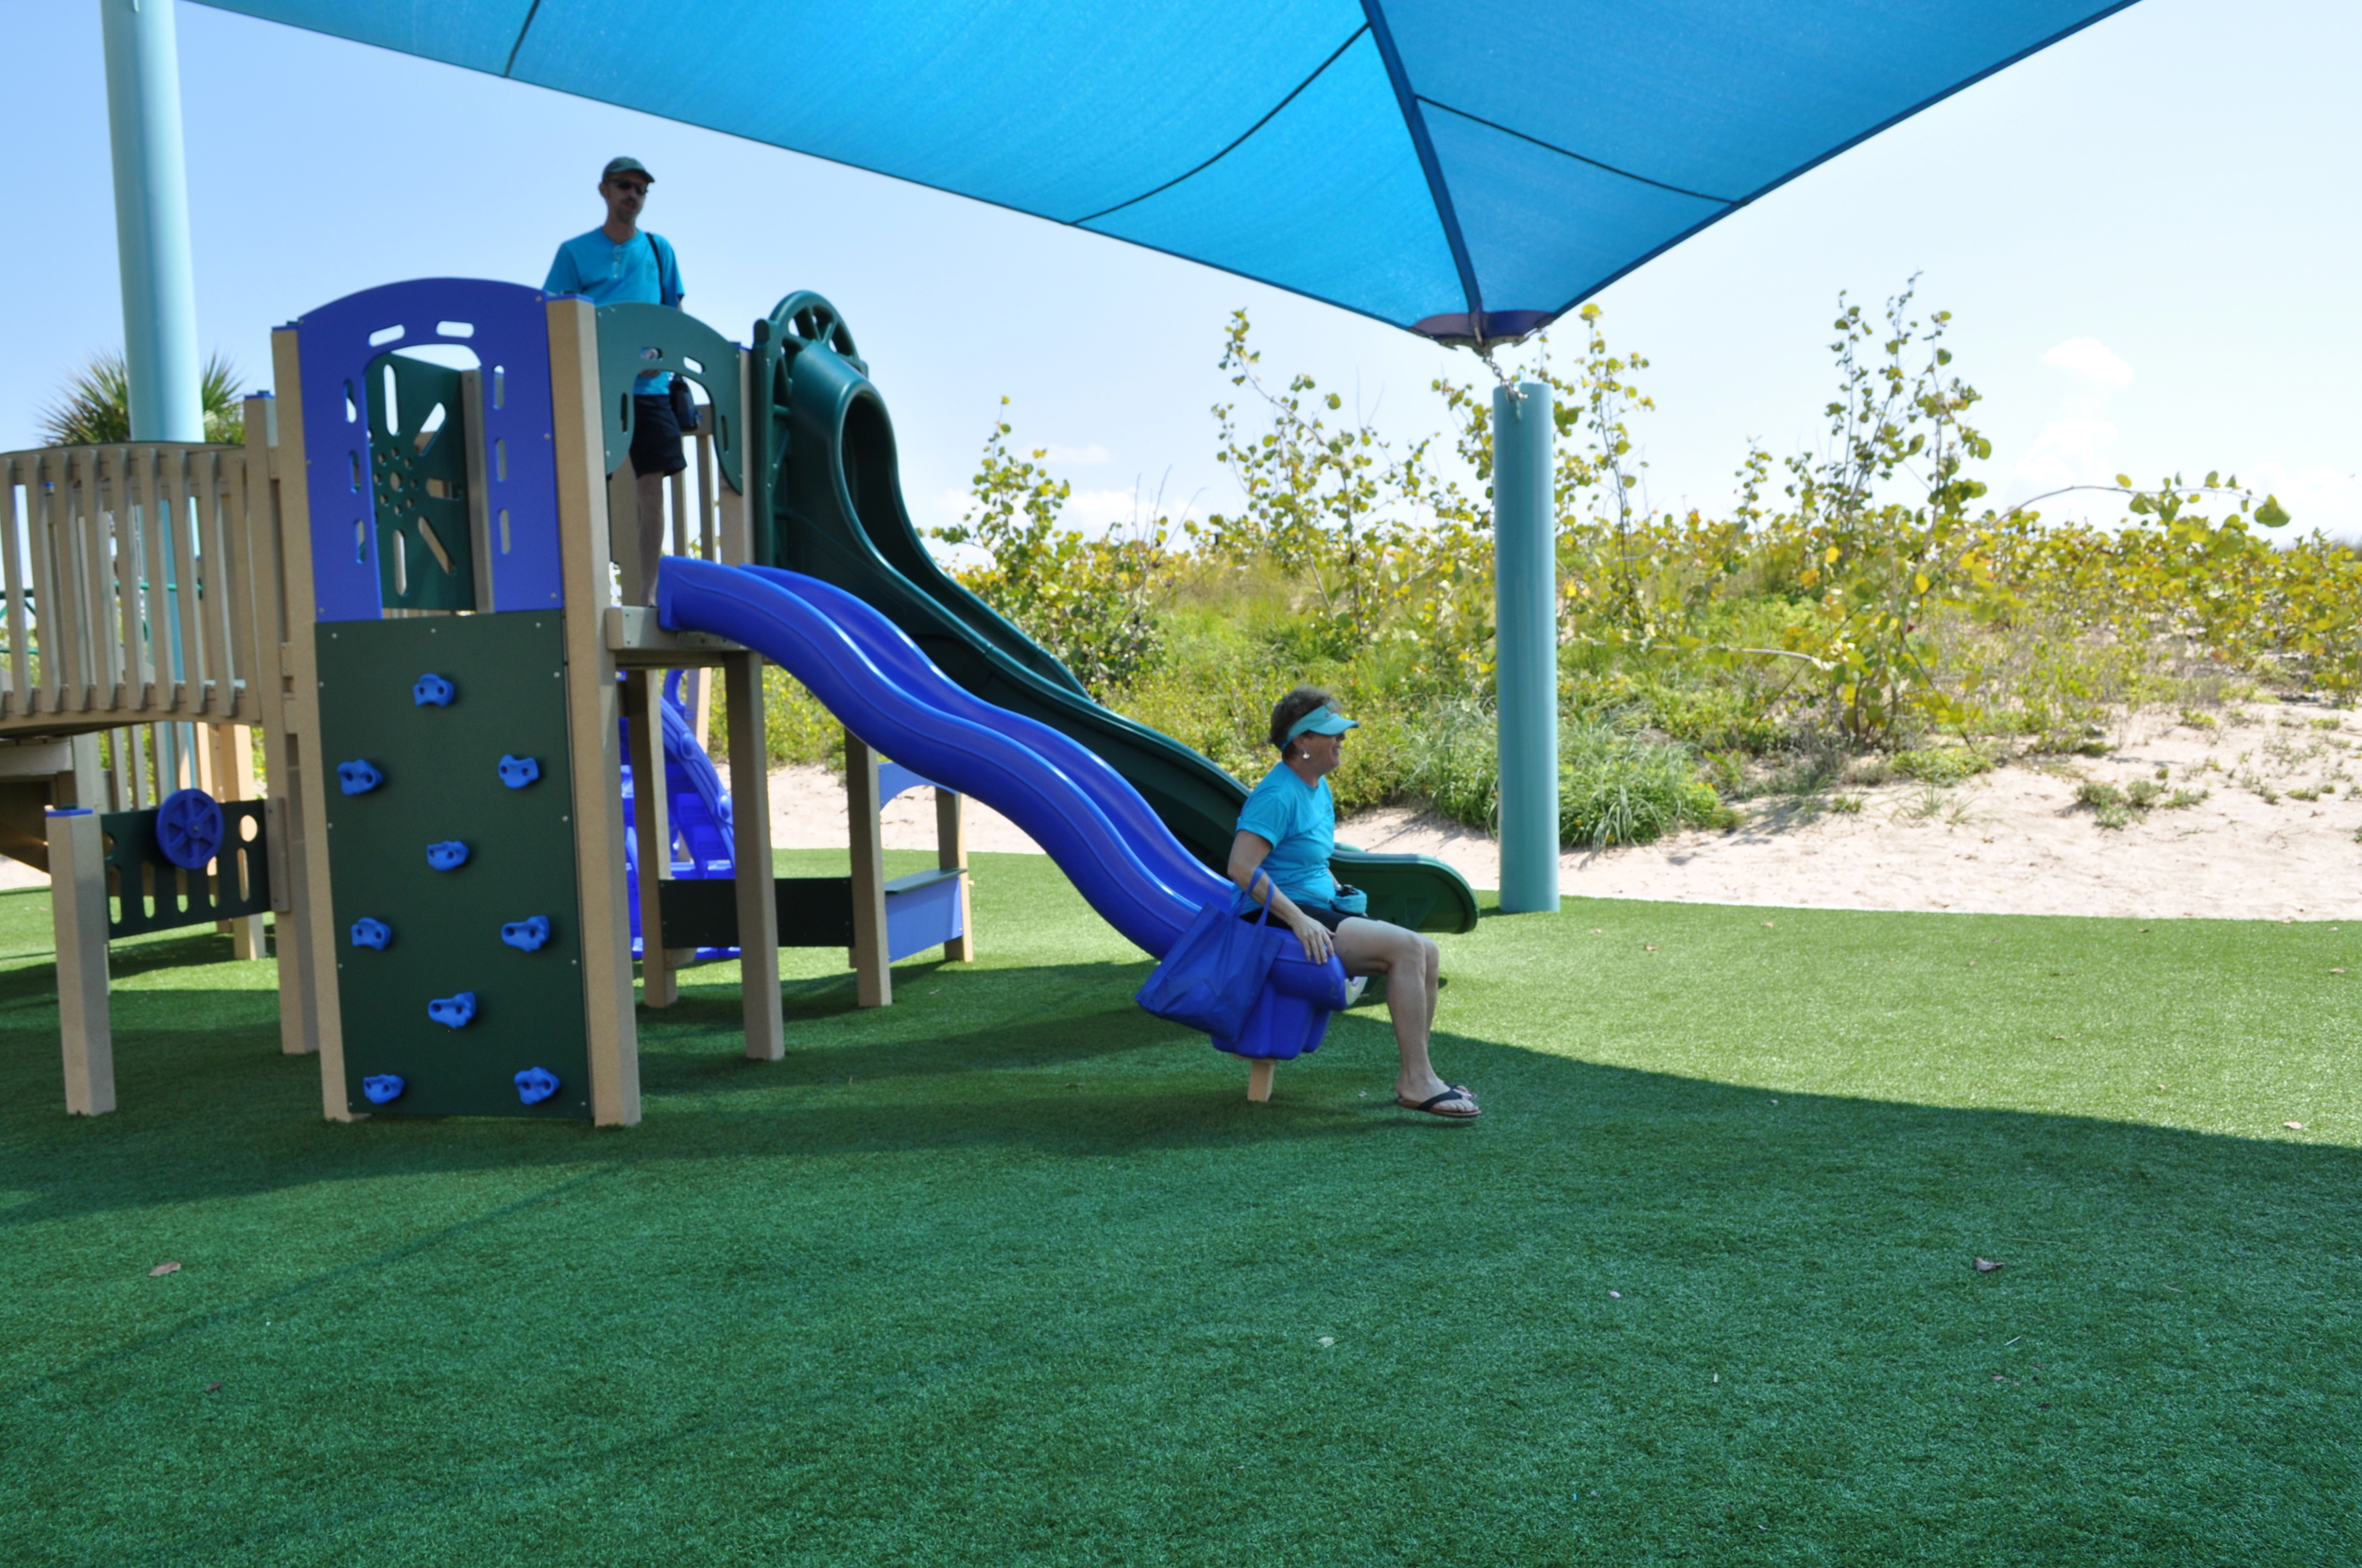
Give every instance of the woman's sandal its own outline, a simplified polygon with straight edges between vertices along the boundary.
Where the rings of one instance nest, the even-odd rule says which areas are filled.
[[[1402,1108],[1426,1113],[1445,1119],[1459,1120],[1474,1119],[1481,1114],[1466,1086],[1450,1086],[1446,1091],[1416,1103],[1397,1094],[1395,1104]],[[1463,1110],[1450,1110],[1440,1108],[1446,1103],[1454,1099],[1464,1100],[1467,1108]]]

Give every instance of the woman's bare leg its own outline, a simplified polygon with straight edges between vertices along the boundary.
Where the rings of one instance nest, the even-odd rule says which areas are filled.
[[[1402,1060],[1396,1087],[1398,1097],[1413,1102],[1424,1101],[1451,1088],[1434,1072],[1429,1056],[1429,1042],[1436,1010],[1440,977],[1440,949],[1431,939],[1386,922],[1349,917],[1335,933],[1335,946],[1349,974],[1386,976],[1387,1002]]]

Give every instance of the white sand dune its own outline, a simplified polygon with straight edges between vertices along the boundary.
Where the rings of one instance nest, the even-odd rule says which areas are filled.
[[[1749,803],[1746,823],[1733,831],[1683,834],[1651,845],[1561,857],[1562,891],[1574,895],[1800,907],[2123,916],[2326,920],[2362,919],[2362,804],[2350,765],[2362,720],[2309,706],[2260,705],[2223,713],[2217,730],[2180,724],[2171,714],[2133,714],[2118,725],[2109,755],[2039,768],[2015,763],[1944,792],[1900,781],[1859,791],[1859,811],[1800,810],[1790,803]],[[1368,849],[1429,854],[1457,866],[1480,888],[1498,885],[1498,845],[1487,834],[1398,809],[1365,814],[1340,827],[1340,839]],[[772,779],[775,842],[784,847],[829,847],[847,842],[843,785],[820,767],[786,769]],[[2197,807],[2153,810],[2121,829],[2102,828],[2074,796],[2084,778],[2121,785],[2155,777],[2162,764],[2168,788],[2208,792]],[[914,791],[888,807],[884,836],[889,847],[933,847],[933,800]],[[1030,839],[1000,814],[970,801],[969,840],[977,851],[1039,851]],[[2288,792],[2319,789],[2319,799],[2299,799]]]

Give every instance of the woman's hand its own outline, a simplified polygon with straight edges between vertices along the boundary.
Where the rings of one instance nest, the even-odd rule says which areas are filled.
[[[1333,951],[1332,933],[1323,925],[1299,910],[1291,908],[1289,924],[1302,945],[1307,960],[1315,964],[1326,963]]]

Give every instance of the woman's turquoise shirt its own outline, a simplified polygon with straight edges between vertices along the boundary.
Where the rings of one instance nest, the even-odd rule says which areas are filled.
[[[1334,851],[1334,800],[1326,777],[1309,786],[1284,762],[1275,766],[1251,793],[1238,819],[1237,829],[1257,835],[1275,846],[1263,865],[1282,893],[1299,905],[1331,906],[1338,887],[1327,864]]]

